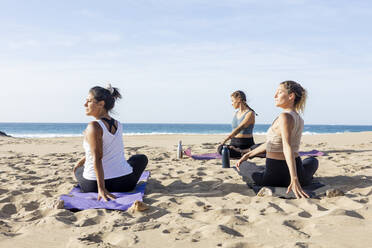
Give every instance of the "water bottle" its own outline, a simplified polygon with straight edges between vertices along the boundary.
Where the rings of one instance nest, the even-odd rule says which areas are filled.
[[[228,148],[225,144],[222,149],[222,168],[230,168],[230,153]]]
[[[177,159],[181,159],[183,156],[182,145],[182,143],[181,139],[178,143],[177,154]]]

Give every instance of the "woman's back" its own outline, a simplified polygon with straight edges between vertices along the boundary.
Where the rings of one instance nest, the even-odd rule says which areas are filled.
[[[117,129],[114,134],[110,133],[105,125],[102,120],[98,120],[97,122],[102,129],[102,162],[104,173],[104,179],[108,179],[126,175],[132,173],[132,167],[130,166],[125,158],[122,131],[122,125],[117,120]],[[83,146],[86,152],[86,160],[84,166],[84,172],[83,176],[87,179],[92,180],[96,180],[96,175],[94,170],[93,161],[93,157],[88,142],[84,139]]]

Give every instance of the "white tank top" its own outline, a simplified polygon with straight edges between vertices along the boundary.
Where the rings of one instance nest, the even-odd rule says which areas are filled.
[[[111,134],[107,129],[104,123],[100,119],[96,122],[98,122],[101,127],[103,131],[102,142],[103,140],[103,152],[102,163],[104,174],[104,179],[109,179],[124,176],[132,173],[133,169],[128,163],[125,158],[122,131],[122,127],[121,122],[117,121],[118,126],[115,134]],[[93,159],[89,144],[84,138],[83,146],[85,150],[85,160],[83,176],[85,179],[92,180],[96,180],[96,176],[93,163]]]

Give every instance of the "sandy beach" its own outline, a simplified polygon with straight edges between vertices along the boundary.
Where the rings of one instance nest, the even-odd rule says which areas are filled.
[[[110,210],[90,210],[75,212],[63,209],[58,209],[53,206],[61,194],[67,194],[76,183],[72,173],[72,167],[83,154],[82,137],[30,139],[0,137],[0,247],[153,247],[222,247],[237,248],[262,247],[370,247],[372,242],[372,132],[356,133],[317,135],[305,135],[302,140],[301,151],[316,149],[325,152],[325,156],[319,157],[320,167],[316,174],[317,178],[333,188],[344,192],[343,196],[329,197],[323,196],[318,199],[283,199],[269,196],[259,197],[250,189],[233,168],[222,169],[220,160],[198,161],[190,158],[176,159],[176,151],[178,140],[182,140],[184,148],[190,147],[194,153],[214,152],[217,144],[222,140],[223,136],[217,135],[152,135],[124,136],[126,157],[138,153],[146,154],[150,160],[147,168],[151,173],[144,201],[150,207],[146,211],[133,213]],[[259,166],[264,165],[264,159],[256,158],[251,161]],[[264,140],[264,136],[255,136],[256,143]]]

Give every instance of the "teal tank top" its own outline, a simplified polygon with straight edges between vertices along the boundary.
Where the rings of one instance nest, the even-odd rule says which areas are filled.
[[[237,113],[235,113],[235,114],[232,121],[232,128],[233,130],[238,127],[248,113],[252,111],[248,111],[239,118],[237,118]],[[254,124],[250,124],[247,128],[242,129],[239,133],[242,134],[253,134],[253,132]]]

